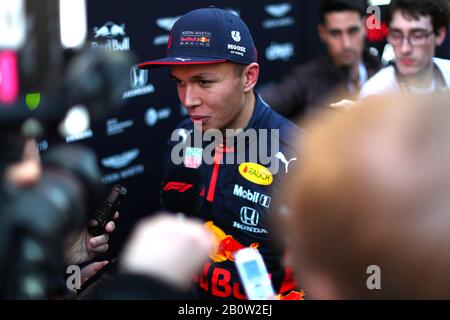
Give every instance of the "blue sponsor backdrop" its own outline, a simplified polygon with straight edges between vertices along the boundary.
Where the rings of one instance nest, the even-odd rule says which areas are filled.
[[[121,215],[116,232],[111,241],[112,246],[111,255],[116,253],[132,227],[139,218],[150,215],[160,209],[159,193],[163,164],[162,160],[166,142],[175,126],[185,115],[177,97],[175,85],[169,76],[168,67],[144,72],[133,67],[125,77],[129,78],[129,90],[123,93],[125,105],[115,114],[92,125],[92,132],[87,133],[84,139],[71,142],[84,144],[96,149],[103,174],[103,181],[108,184],[121,183],[129,189],[129,196],[120,211]],[[213,4],[218,7],[233,11],[246,21],[254,36],[259,53],[259,61],[262,67],[261,82],[280,77],[290,66],[314,55],[312,48],[318,49],[317,43],[309,46],[304,40],[300,49],[300,39],[310,37],[306,24],[311,18],[310,14],[300,15],[305,5],[303,1],[159,1],[98,1],[90,0],[88,4],[88,17],[90,46],[104,46],[110,51],[130,50],[135,53],[140,61],[162,57],[165,53],[170,28],[179,16],[195,8],[203,7]]]
[[[131,50],[138,56],[139,62],[162,57],[165,53],[170,28],[179,16],[193,9],[213,5],[235,12],[247,23],[254,36],[255,43],[258,49],[261,71],[260,84],[279,79],[295,64],[304,62],[322,53],[324,49],[317,36],[318,4],[317,0],[287,1],[268,0],[264,1],[205,1],[157,0],[149,1],[127,0],[112,0],[106,1],[88,0],[89,46],[104,46],[110,51]],[[168,67],[144,72],[132,67],[128,73],[122,76],[129,78],[129,89],[122,93],[125,105],[113,115],[93,124],[92,130],[79,137],[68,137],[65,142],[86,144],[96,150],[103,173],[103,181],[107,184],[121,183],[129,189],[127,201],[123,204],[117,230],[111,240],[112,247],[109,255],[115,255],[134,224],[140,218],[151,215],[160,208],[159,193],[163,162],[163,154],[167,139],[176,125],[185,115],[177,97],[175,86],[169,76]],[[385,42],[381,41],[373,44],[382,51]],[[448,45],[445,50],[440,52],[448,53]],[[44,141],[43,150],[47,147]]]

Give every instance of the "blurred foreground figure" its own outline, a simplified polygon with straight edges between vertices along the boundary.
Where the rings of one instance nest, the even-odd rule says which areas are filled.
[[[358,107],[346,112],[325,114],[308,122],[305,127],[311,134],[303,141],[304,161],[290,176],[284,189],[296,192],[286,192],[280,202],[284,205],[279,212],[283,214],[291,255],[299,283],[305,290],[307,298],[320,299],[450,299],[450,153],[450,94],[443,93],[425,97],[376,97],[357,103]],[[380,289],[369,289],[374,275],[379,277],[378,282]]]
[[[120,260],[121,272],[95,299],[122,300],[135,299],[139,300],[144,299],[170,300],[193,299],[187,291],[195,274],[201,269],[213,247],[212,236],[201,222],[161,212],[152,217],[144,219],[138,224],[123,251]]]

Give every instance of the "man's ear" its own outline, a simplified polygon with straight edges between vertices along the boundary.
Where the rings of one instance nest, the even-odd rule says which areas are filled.
[[[259,64],[257,63],[251,63],[245,67],[243,74],[244,78],[244,92],[247,93],[252,91],[256,85],[257,82],[259,77]]]
[[[320,24],[316,27],[318,28],[318,33],[320,38],[322,42],[325,42],[326,34],[326,30],[324,26],[325,25]]]
[[[438,46],[442,45],[446,37],[446,28],[442,27],[438,30],[438,35],[437,33],[435,42],[436,46]]]

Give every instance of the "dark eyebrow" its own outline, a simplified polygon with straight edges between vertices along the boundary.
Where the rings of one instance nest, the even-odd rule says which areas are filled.
[[[352,26],[347,29],[347,32],[358,30],[362,29],[361,28],[360,26],[354,25],[356,26]]]
[[[422,28],[415,28],[410,31],[412,32],[429,32],[430,30]]]
[[[210,72],[206,72],[198,74],[197,74],[191,77],[191,79],[195,80],[207,78],[213,76],[214,76],[214,74]]]
[[[346,29],[332,28],[328,29],[328,32],[338,32],[342,33],[343,32],[347,32],[351,30],[357,29],[361,29],[362,28],[358,25],[352,25],[350,26]]]
[[[415,32],[428,32],[430,31],[424,28],[414,28],[409,31],[410,33]],[[396,28],[392,28],[391,27],[390,32],[395,32],[402,33],[402,30]]]
[[[343,30],[336,28],[331,28],[333,29],[329,29],[328,32],[331,33],[342,33],[343,31]]]
[[[214,73],[208,72],[203,72],[205,73],[200,73],[195,75],[191,77],[190,76],[190,80],[201,80],[208,77],[214,76]],[[176,77],[176,76],[172,74],[170,75],[173,80],[182,81]]]

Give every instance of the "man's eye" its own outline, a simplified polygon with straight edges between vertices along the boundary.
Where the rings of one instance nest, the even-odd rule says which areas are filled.
[[[212,81],[208,80],[200,80],[199,83],[203,86],[208,86],[212,84]]]
[[[392,39],[401,39],[403,37],[402,34],[398,33],[391,33],[390,36]]]
[[[354,35],[360,32],[360,28],[356,27],[352,28],[349,29],[349,34],[352,35]]]
[[[341,32],[340,31],[332,30],[331,32],[330,30],[330,35],[333,37],[337,37],[341,35]]]
[[[411,37],[417,39],[424,39],[422,38],[426,37],[426,33],[420,32],[415,32],[411,34]]]

